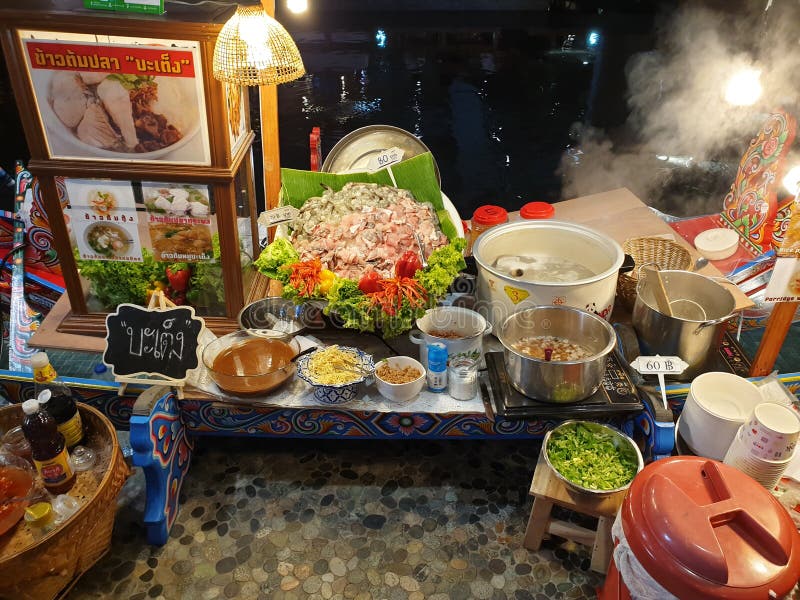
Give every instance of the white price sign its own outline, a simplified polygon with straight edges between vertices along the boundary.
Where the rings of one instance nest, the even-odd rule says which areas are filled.
[[[676,375],[682,373],[689,365],[679,357],[675,356],[664,356],[657,355],[653,356],[639,356],[629,364],[641,374],[656,374],[658,379],[661,391],[663,405],[666,410],[669,410],[665,387],[665,374],[671,374]]]
[[[675,356],[657,356],[640,356],[630,363],[632,367],[642,374],[681,374],[689,365],[679,357]]]
[[[401,161],[405,152],[396,146],[388,149],[380,151],[378,154],[370,159],[367,165],[367,169],[371,172],[376,171]]]
[[[299,213],[299,210],[292,206],[285,206],[266,211],[261,213],[258,220],[260,224],[266,227],[271,227],[275,225],[294,220]]]

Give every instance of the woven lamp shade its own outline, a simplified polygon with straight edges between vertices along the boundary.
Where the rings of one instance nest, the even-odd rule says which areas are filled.
[[[220,81],[246,86],[275,85],[296,79],[305,74],[305,69],[296,45],[287,31],[274,19],[265,13],[260,6],[239,6],[234,14],[223,27],[216,41],[213,60],[213,76]]]

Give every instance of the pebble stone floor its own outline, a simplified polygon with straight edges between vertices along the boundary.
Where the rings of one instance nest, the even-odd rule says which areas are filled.
[[[527,495],[540,444],[530,441],[477,442],[473,441],[337,441],[201,438],[183,489],[180,513],[167,544],[160,548],[147,545],[141,520],[144,507],[144,477],[139,469],[121,492],[111,551],[70,591],[69,600],[97,598],[207,600],[225,598],[285,600],[311,598],[373,600],[404,600],[593,598],[604,577],[589,570],[589,549],[553,537],[536,553],[521,547],[532,501]],[[560,514],[589,526],[581,515]]]

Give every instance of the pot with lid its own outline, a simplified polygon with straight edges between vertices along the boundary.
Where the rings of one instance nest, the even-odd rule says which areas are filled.
[[[634,479],[612,529],[616,545],[604,586],[597,595],[603,600],[637,597],[657,599],[674,598],[742,600],[786,597],[795,585],[800,568],[800,535],[787,511],[770,492],[744,473],[726,464],[700,457],[679,456],[655,461],[643,469]]]
[[[608,236],[589,228],[571,223],[551,220],[528,220],[495,226],[484,233],[474,242],[473,253],[478,266],[477,289],[478,309],[497,330],[509,315],[524,308],[540,305],[563,305],[575,307],[608,318],[613,308],[618,272],[624,261],[624,254],[619,244]]]

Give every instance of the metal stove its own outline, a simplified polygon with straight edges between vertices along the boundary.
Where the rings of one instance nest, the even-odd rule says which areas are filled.
[[[602,383],[597,392],[588,398],[575,403],[561,404],[540,401],[522,394],[512,386],[506,372],[502,352],[487,352],[485,356],[489,389],[490,402],[495,415],[510,419],[545,419],[596,418],[640,413],[644,408],[638,391],[613,353],[609,355]]]

